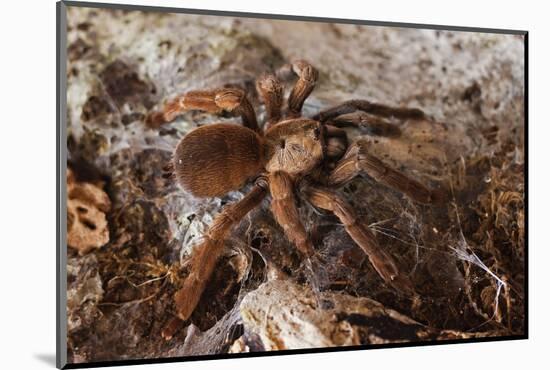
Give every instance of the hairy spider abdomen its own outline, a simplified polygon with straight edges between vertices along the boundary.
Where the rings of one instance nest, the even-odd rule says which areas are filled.
[[[266,151],[265,158],[266,162],[265,167],[268,172],[283,171],[291,175],[306,174],[320,164],[323,158],[324,146],[324,142],[322,130],[324,129],[320,123],[310,119],[301,118],[299,119],[292,119],[280,122],[269,128],[265,134]]]
[[[262,140],[257,133],[250,129],[239,125],[219,123],[206,125],[193,130],[182,139],[176,148],[173,159],[176,178],[180,186],[194,195],[201,197],[209,197],[220,196],[240,188],[252,177],[258,174],[262,168]]]

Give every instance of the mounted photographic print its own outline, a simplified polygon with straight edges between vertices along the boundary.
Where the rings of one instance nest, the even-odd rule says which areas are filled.
[[[527,338],[526,151],[526,76],[527,32],[423,25],[74,2],[58,2],[58,367],[82,367],[317,352]]]

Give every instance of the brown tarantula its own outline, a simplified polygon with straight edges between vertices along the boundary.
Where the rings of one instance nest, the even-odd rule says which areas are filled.
[[[226,206],[215,218],[190,260],[189,274],[174,297],[178,319],[187,320],[197,305],[231,229],[270,193],[272,198],[271,209],[276,220],[304,257],[312,256],[314,248],[299,217],[296,200],[298,194],[315,207],[331,212],[338,217],[351,237],[364,251],[380,276],[397,290],[411,295],[415,291],[407,276],[400,272],[392,256],[378,244],[375,236],[347,202],[335,189],[363,173],[384,184],[402,192],[414,200],[425,204],[443,200],[442,192],[428,189],[420,183],[389,167],[368,152],[368,142],[362,140],[349,144],[343,126],[362,126],[368,116],[367,126],[372,131],[386,130],[389,134],[399,130],[380,117],[394,117],[400,119],[420,119],[425,117],[423,112],[417,109],[391,107],[362,100],[352,100],[307,118],[301,116],[302,105],[314,88],[319,73],[308,62],[300,60],[283,67],[275,74],[265,74],[258,79],[256,87],[265,105],[267,119],[263,131],[258,125],[254,110],[244,91],[236,88],[223,88],[185,93],[168,102],[161,112],[154,112],[147,116],[147,122],[152,128],[174,120],[178,114],[188,110],[199,110],[213,113],[232,112],[241,115],[243,126],[229,123],[209,124],[192,130],[177,144],[171,165],[174,176],[183,189],[199,197],[216,197],[241,188],[249,181],[253,181],[253,188],[239,202]],[[279,78],[286,78],[294,73],[299,76],[288,98],[286,110],[283,115],[283,88]],[[344,119],[339,116],[356,111],[366,112],[365,116],[355,119]],[[171,334],[163,333],[169,338]]]

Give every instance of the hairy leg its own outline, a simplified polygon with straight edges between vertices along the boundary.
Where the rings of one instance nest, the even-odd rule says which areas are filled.
[[[256,85],[259,95],[261,96],[265,106],[267,118],[264,130],[266,130],[271,126],[280,121],[282,117],[282,110],[284,94],[282,84],[274,74],[263,74],[257,81]]]
[[[406,275],[400,273],[392,256],[381,248],[377,241],[375,236],[370,230],[368,226],[358,218],[352,207],[341,197],[335,192],[325,188],[309,185],[304,188],[303,191],[306,197],[314,206],[334,213],[340,220],[348,233],[357,244],[367,255],[372,265],[385,282],[391,285],[398,290],[404,293],[410,294],[414,293],[414,289],[410,281]]]
[[[346,132],[342,129],[332,125],[324,124],[325,138],[325,153],[328,158],[335,160],[341,158],[344,154],[348,146],[348,140]]]
[[[285,65],[278,71],[277,75],[284,77],[288,77],[292,72],[298,76],[298,78],[292,90],[288,99],[288,107],[287,118],[296,118],[301,116],[301,112],[304,102],[311,93],[316,83],[318,76],[317,70],[307,62],[303,60],[298,60],[290,64]]]
[[[270,190],[272,197],[272,211],[276,220],[282,227],[288,239],[295,244],[298,249],[307,257],[312,256],[314,251],[312,244],[299,217],[294,191],[294,185],[292,180],[289,175],[282,171],[278,171],[270,174],[269,181]]]
[[[330,124],[336,127],[353,127],[361,130],[369,135],[391,137],[398,137],[402,134],[400,128],[394,124],[389,122],[382,118],[363,112],[359,112],[351,115],[343,115],[335,118],[329,121]]]
[[[151,127],[157,127],[165,123],[171,122],[179,115],[188,110],[198,110],[213,113],[220,113],[223,111],[231,112],[238,115],[241,115],[243,124],[245,126],[259,132],[255,112],[244,91],[237,88],[220,88],[220,89],[197,91],[191,91],[176,97],[166,103],[162,111],[150,113],[146,118],[146,123]]]
[[[421,119],[425,117],[424,111],[414,108],[406,108],[394,107],[370,102],[366,100],[350,100],[332,108],[320,112],[313,117],[313,119],[323,122],[333,119],[344,114],[352,113],[358,111],[362,111],[373,115],[385,117],[393,117],[401,119]]]
[[[177,311],[177,315],[181,320],[185,320],[189,318],[199,301],[201,295],[223,249],[224,241],[232,227],[240,221],[246,214],[260,203],[267,193],[267,185],[264,179],[260,179],[255,185],[251,191],[242,199],[239,202],[226,206],[221,213],[216,216],[208,231],[204,236],[201,244],[197,246],[189,262],[190,271],[182,286],[176,293],[174,298]]]
[[[326,181],[330,186],[337,186],[345,183],[351,180],[356,176],[362,173],[366,173],[375,180],[381,183],[405,194],[413,200],[423,203],[436,203],[443,202],[446,197],[443,191],[429,189],[417,181],[408,177],[402,173],[393,169],[386,165],[378,158],[368,153],[368,142],[361,140],[351,145],[342,159],[338,162]]]

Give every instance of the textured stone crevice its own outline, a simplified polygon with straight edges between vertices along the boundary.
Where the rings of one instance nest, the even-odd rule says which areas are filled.
[[[302,348],[313,348],[420,341],[473,338],[497,335],[500,333],[472,332],[463,332],[430,328],[371,299],[364,297],[355,297],[344,294],[332,292],[315,293],[306,286],[300,286],[289,280],[276,280],[265,283],[245,297],[240,306],[241,315],[246,329],[259,336],[265,349],[270,350],[280,350]],[[242,342],[246,347],[246,339]]]

